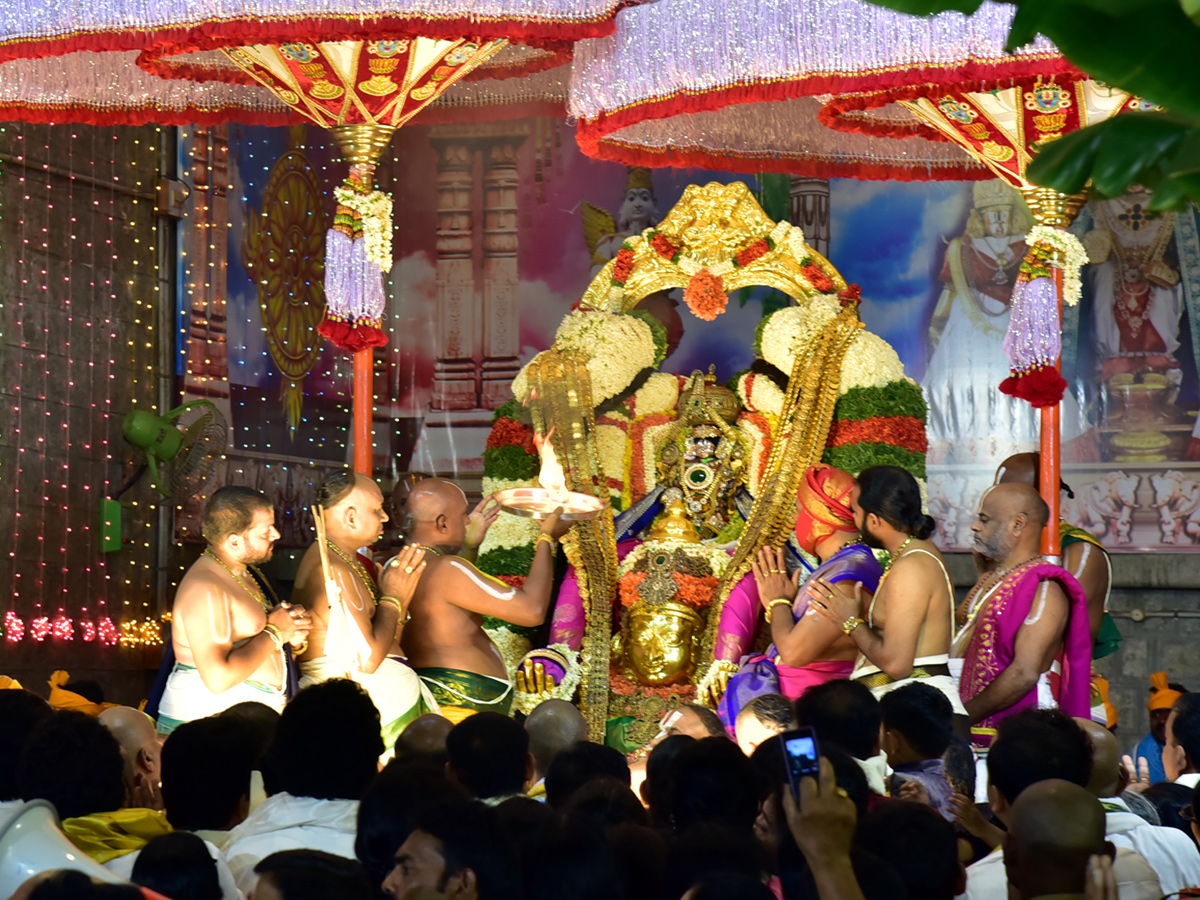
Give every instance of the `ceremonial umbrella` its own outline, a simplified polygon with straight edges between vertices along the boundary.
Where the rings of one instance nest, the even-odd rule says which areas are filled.
[[[158,0],[109,0],[105,2],[10,0],[0,10],[0,118],[50,122],[81,121],[96,124],[207,124],[228,120],[275,124],[308,120],[332,131],[351,170],[337,194],[337,215],[327,239],[326,316],[319,329],[338,347],[354,352],[354,469],[371,472],[372,348],[386,342],[380,329],[384,300],[381,274],[391,267],[391,200],[372,188],[372,171],[391,134],[455,84],[496,57],[510,40],[532,46],[497,64],[488,77],[512,77],[532,73],[567,60],[571,41],[610,33],[621,0]]]
[[[1030,249],[1015,289],[1005,349],[1014,371],[1000,388],[1041,408],[1042,492],[1052,512],[1042,552],[1058,554],[1059,404],[1065,384],[1057,370],[1061,339],[1060,312],[1064,268],[1068,303],[1078,297],[1078,266],[1087,259],[1076,239],[1065,231],[1084,198],[1067,197],[1028,183],[1025,170],[1039,147],[1070,131],[1142,104],[1125,93],[1088,80],[1042,37],[1010,54],[1004,50],[1013,8],[988,2],[972,15],[907,16],[857,0],[741,0],[717,5],[698,0],[676,0],[623,13],[616,34],[577,44],[569,111],[580,118],[577,138],[585,154],[647,166],[684,165],[726,169],[752,164],[756,169],[808,176],[904,180],[1002,179],[1021,189],[1038,224],[1027,239]]]

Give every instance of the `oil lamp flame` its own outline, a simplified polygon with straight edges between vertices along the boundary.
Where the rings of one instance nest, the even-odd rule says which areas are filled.
[[[558,460],[551,441],[554,431],[553,426],[545,436],[534,434],[534,441],[541,460],[541,467],[538,478],[540,485],[550,494],[552,499],[566,499],[568,493],[567,489],[564,469]]]

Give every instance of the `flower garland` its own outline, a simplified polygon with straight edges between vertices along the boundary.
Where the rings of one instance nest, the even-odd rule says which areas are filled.
[[[878,442],[900,447],[918,453],[927,453],[928,441],[923,422],[916,418],[904,416],[887,416],[856,420],[836,421],[832,424],[826,446],[834,447],[866,442]]]
[[[485,626],[483,631],[496,648],[504,662],[508,678],[515,681],[515,674],[517,669],[523,661],[525,654],[529,652],[531,643],[527,637],[513,631],[496,621],[491,627]]]
[[[679,377],[673,373],[655,372],[647,380],[634,394],[634,415],[639,416],[672,410],[676,407],[680,393]]]
[[[801,261],[801,271],[814,288],[824,294],[833,293],[836,289],[836,285],[825,273],[819,264],[806,257]]]
[[[1065,230],[1036,224],[1026,236],[1026,242],[1032,256],[1036,248],[1042,254],[1046,254],[1050,264],[1063,269],[1063,300],[1067,305],[1076,306],[1081,298],[1081,282],[1079,273],[1082,266],[1088,263],[1088,255],[1082,244],[1076,236]]]
[[[655,366],[658,352],[651,326],[640,317],[626,314],[577,309],[564,318],[556,334],[554,345],[557,350],[578,356],[585,360],[591,382],[593,404],[598,405],[624,391],[642,371]],[[512,387],[514,395],[521,400],[528,396],[528,364],[515,377]]]
[[[625,313],[639,319],[647,324],[650,328],[655,347],[655,356],[653,365],[657,367],[666,357],[669,345],[665,327],[649,312],[636,308]]]
[[[904,378],[903,364],[893,347],[881,338],[865,330],[860,332],[843,357],[839,393],[844,393],[852,387],[879,387]]]
[[[518,446],[530,455],[536,455],[537,451],[533,439],[534,433],[532,428],[510,418],[496,419],[485,443],[486,449],[493,449],[497,447],[508,445]]]
[[[385,272],[392,267],[392,227],[393,205],[391,196],[376,190],[367,190],[354,186],[348,178],[347,183],[337,187],[334,192],[339,206],[354,212],[355,226],[360,222],[367,258]]]
[[[693,314],[705,321],[712,321],[726,310],[728,303],[728,297],[724,290],[722,278],[706,270],[702,270],[692,275],[684,292],[684,301]]]
[[[485,449],[482,454],[485,470],[490,476],[510,480],[525,480],[533,478],[539,470],[539,460],[537,456],[530,455],[520,446],[509,444],[502,446]]]
[[[767,413],[777,419],[782,413],[786,395],[771,379],[759,373],[747,372],[738,379],[736,391],[745,408],[751,411]]]
[[[907,416],[919,419],[923,424],[926,420],[928,409],[920,387],[908,377],[881,386],[865,387],[852,387],[839,397],[834,410],[835,421],[871,419],[882,416]]]
[[[756,354],[786,374],[790,374],[795,356],[805,346],[819,336],[828,323],[840,313],[841,307],[834,296],[822,296],[811,299],[802,306],[785,307],[771,314],[761,325],[755,350]]]

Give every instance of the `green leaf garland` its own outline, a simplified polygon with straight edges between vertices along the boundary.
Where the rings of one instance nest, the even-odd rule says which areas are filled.
[[[928,408],[919,386],[908,380],[890,382],[881,387],[853,387],[837,401],[834,411],[834,419],[839,421],[862,420],[879,417],[909,416],[926,423]]]
[[[484,450],[482,456],[484,464],[484,476],[507,480],[527,480],[536,476],[540,465],[539,460],[536,456],[526,453],[519,445],[507,445]],[[507,573],[508,574],[525,574],[521,573]]]

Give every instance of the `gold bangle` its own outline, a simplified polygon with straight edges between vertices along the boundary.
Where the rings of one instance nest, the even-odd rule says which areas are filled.
[[[539,534],[537,541],[535,544],[535,550],[537,549],[537,545],[539,545],[543,542],[550,544],[551,551],[553,552],[556,546],[556,542],[554,538],[545,532]]]
[[[299,656],[304,654],[307,650],[309,645],[309,641],[305,640],[299,647],[292,647],[293,656]]]
[[[274,643],[277,650],[282,650],[284,642],[282,638],[282,634],[279,628],[268,621],[261,631],[269,636]]]
[[[785,598],[776,598],[769,603],[767,608],[768,616],[772,613],[774,608],[779,605],[784,605],[788,606],[790,610],[793,605],[793,600]]]
[[[384,595],[379,598],[379,603],[392,606],[397,610],[399,617],[397,624],[400,625],[405,624],[411,620],[411,613],[406,610],[397,598],[388,595]]]
[[[857,616],[852,616],[844,621],[842,624],[842,629],[846,635],[849,635],[860,626],[866,624],[864,620]]]

